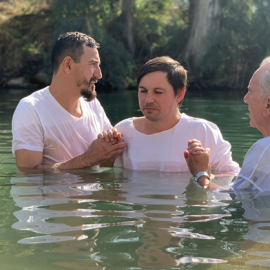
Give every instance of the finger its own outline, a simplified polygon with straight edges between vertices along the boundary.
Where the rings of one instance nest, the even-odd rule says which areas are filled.
[[[205,151],[209,156],[211,151],[210,149],[211,148],[205,148]]]
[[[202,147],[196,146],[198,147],[191,148],[193,149],[188,149],[189,154],[190,153],[197,152],[200,151],[198,152],[202,152],[206,153],[205,149]]]
[[[107,131],[104,131],[102,132],[105,142],[109,142],[110,141],[108,136]]]
[[[111,142],[114,141],[115,138],[114,137],[113,131],[111,130],[107,130],[108,137]]]
[[[192,151],[194,152],[189,152],[192,156],[196,156],[200,155],[204,153],[203,151]]]
[[[115,156],[118,157],[119,155],[120,154],[126,150],[126,147],[124,147],[113,151],[110,153],[111,157]]]
[[[188,157],[189,153],[188,151],[184,151],[184,157],[186,161],[188,161]]]
[[[193,148],[196,147],[202,147],[203,148],[202,144],[197,142],[196,144],[195,142],[191,144],[187,147],[188,150]]]
[[[188,141],[188,145],[192,144],[193,143],[202,143],[200,141],[196,139],[193,139]]]
[[[97,138],[101,139],[104,139],[103,134],[101,133],[99,133],[97,137]]]
[[[121,133],[118,133],[117,135],[117,139],[118,143],[123,142],[124,142],[124,140],[121,135]]]
[[[112,128],[113,137],[116,138],[117,138],[117,136],[118,132],[116,128]]]
[[[127,147],[127,144],[124,142],[120,142],[122,143],[117,143],[111,146],[111,151],[112,151],[126,147]]]

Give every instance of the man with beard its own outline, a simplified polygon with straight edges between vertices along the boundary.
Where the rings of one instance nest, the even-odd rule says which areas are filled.
[[[95,84],[102,76],[100,65],[100,60],[98,51],[99,45],[94,39],[84,34],[76,32],[72,32],[60,36],[54,46],[51,57],[53,72],[53,78],[50,86],[40,90],[22,99],[18,105],[15,111],[12,122],[13,141],[12,142],[12,151],[16,158],[16,163],[19,168],[58,169],[73,169],[89,167],[101,164],[111,158],[117,156],[125,150],[126,144],[119,133],[112,126],[98,100],[96,99]],[[106,130],[115,139],[109,143],[101,140],[97,140],[97,134]]]

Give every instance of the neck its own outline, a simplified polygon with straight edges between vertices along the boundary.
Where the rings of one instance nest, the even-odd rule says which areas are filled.
[[[49,90],[52,95],[61,106],[72,115],[75,117],[81,117],[82,113],[80,104],[80,100],[79,100],[81,96],[79,91],[74,90],[78,88],[75,84],[64,79],[60,80],[59,78],[55,77],[54,77],[50,86],[49,85]]]
[[[264,137],[265,138],[270,136],[270,128],[268,129],[260,130]]]
[[[139,131],[145,134],[149,135],[157,133],[168,130],[174,127],[179,121],[181,117],[181,114],[178,110],[177,114],[171,117],[169,117],[163,120],[157,121],[153,121],[149,120],[144,117],[136,119],[135,118],[134,124],[135,128]]]

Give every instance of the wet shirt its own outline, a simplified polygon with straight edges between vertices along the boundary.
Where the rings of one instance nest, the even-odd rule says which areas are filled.
[[[243,162],[242,168],[236,180],[231,185],[233,189],[243,189],[265,191],[270,191],[270,137],[266,137],[257,141],[248,151]]]
[[[60,162],[70,159],[86,151],[94,139],[96,139],[99,133],[112,127],[102,107],[97,99],[87,103],[83,98],[80,98],[82,116],[79,118],[73,116],[61,106],[51,94],[48,87],[46,87],[22,99],[19,103],[14,113],[12,123],[12,131],[13,135],[12,148],[13,155],[15,155],[15,151],[21,149],[43,152],[43,160],[42,164],[48,164]]]
[[[155,170],[169,172],[178,172],[189,171],[183,153],[187,148],[189,140],[194,139],[201,141],[202,145],[211,149],[210,158],[213,171],[222,172],[228,172],[239,173],[239,165],[231,159],[231,147],[230,143],[224,140],[218,127],[214,124],[203,119],[194,118],[182,113],[180,121],[172,128],[168,130],[150,135],[147,135],[137,131],[133,125],[133,118],[126,119],[117,124],[116,127],[119,132],[123,133],[125,141],[128,145],[126,150],[115,160],[114,166],[135,170]]]

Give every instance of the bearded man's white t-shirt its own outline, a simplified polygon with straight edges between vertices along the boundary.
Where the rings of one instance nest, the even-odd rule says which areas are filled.
[[[98,100],[95,99],[90,102],[86,102],[83,98],[80,98],[82,116],[78,118],[73,116],[61,106],[51,94],[48,87],[46,87],[22,99],[19,103],[13,115],[12,126],[13,139],[12,144],[12,152],[15,156],[15,151],[21,149],[43,152],[43,159],[42,164],[51,164],[68,160],[86,151],[94,139],[96,139],[99,133],[112,128],[111,124]]]
[[[172,128],[161,132],[149,135],[144,134],[136,130],[133,124],[133,117],[122,121],[115,126],[119,132],[120,132],[124,135],[124,139],[127,144],[127,149],[117,157],[114,163],[114,167],[121,167],[134,170],[155,170],[169,172],[178,172],[189,171],[183,152],[187,149],[189,140],[196,139],[200,141],[204,148],[210,148],[210,160],[213,171],[220,172],[225,172],[238,173],[240,169],[238,164],[232,160],[231,151],[230,152],[231,146],[229,142],[224,140],[218,127],[214,124],[204,119],[194,118],[182,113],[180,121]]]

